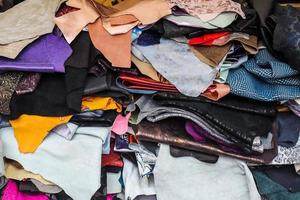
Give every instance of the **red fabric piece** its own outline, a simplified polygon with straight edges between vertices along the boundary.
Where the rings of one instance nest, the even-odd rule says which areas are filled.
[[[229,32],[218,32],[220,33],[216,33],[206,34],[199,37],[193,38],[189,40],[189,45],[201,45],[212,46],[214,40],[227,35],[231,33]]]
[[[102,154],[102,167],[108,166],[119,167],[123,167],[124,164],[121,157],[119,153],[114,151],[114,142],[111,142],[110,147],[110,153],[108,155]]]

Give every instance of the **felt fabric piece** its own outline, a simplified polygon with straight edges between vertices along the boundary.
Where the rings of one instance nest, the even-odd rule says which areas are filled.
[[[51,181],[62,188],[69,196],[75,200],[90,199],[93,195],[100,187],[101,164],[102,144],[104,143],[109,132],[109,128],[95,127],[80,127],[72,140],[67,142],[64,138],[55,134],[50,134],[39,147],[34,154],[23,154],[18,151],[17,143],[14,137],[12,128],[5,128],[0,130],[0,139],[3,143],[4,156],[20,163],[25,169],[35,173],[40,174],[46,179]]]

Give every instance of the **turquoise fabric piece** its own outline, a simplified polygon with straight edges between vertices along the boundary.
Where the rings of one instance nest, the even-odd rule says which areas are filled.
[[[282,186],[278,184],[269,178],[268,177],[267,175],[262,172],[254,171],[253,174],[254,177],[256,182],[259,193],[264,197],[265,197],[269,200],[299,200],[300,198],[300,192],[296,193],[292,193]]]
[[[97,127],[79,127],[71,141],[69,141],[62,137],[56,134],[49,134],[34,154],[23,154],[19,152],[17,143],[12,128],[6,128],[0,129],[0,139],[3,143],[3,156],[16,161],[20,163],[25,169],[34,173],[42,175],[46,179],[61,187],[72,199],[77,200],[91,199],[95,192],[100,188],[101,166],[102,147],[109,133],[109,128]]]

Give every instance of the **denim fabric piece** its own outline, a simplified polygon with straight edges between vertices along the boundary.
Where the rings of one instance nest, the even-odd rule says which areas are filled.
[[[288,64],[281,62],[270,55],[268,51],[264,49],[259,51],[255,58],[251,59],[246,62],[239,68],[230,70],[229,75],[227,81],[231,88],[231,93],[240,96],[246,97],[263,101],[279,101],[284,100],[295,99],[300,97],[300,80],[297,71],[292,69]]]
[[[217,69],[213,69],[209,66],[201,62],[191,51],[188,45],[175,42],[175,41],[161,38],[160,44],[151,46],[151,48],[138,45],[134,43],[133,45],[144,55],[158,72],[171,83],[182,93],[188,96],[192,96],[194,97],[198,96],[208,88],[212,84],[217,73]]]

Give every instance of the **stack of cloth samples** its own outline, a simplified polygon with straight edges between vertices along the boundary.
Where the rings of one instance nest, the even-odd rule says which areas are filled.
[[[292,0],[63,0],[0,0],[0,200],[231,200],[300,200],[300,25],[300,2]]]

